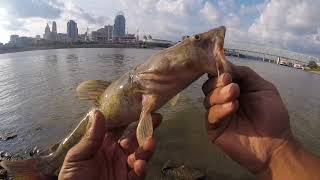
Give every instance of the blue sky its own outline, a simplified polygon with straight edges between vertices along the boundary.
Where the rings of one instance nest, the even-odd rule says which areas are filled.
[[[139,29],[141,35],[146,34],[150,34],[154,37],[174,40],[178,40],[184,35],[197,33],[205,31],[217,26],[223,25],[227,26],[227,42],[234,42],[251,43],[278,48],[320,56],[320,16],[318,15],[320,11],[320,0],[0,0],[0,42],[7,42],[11,34],[27,35],[28,36],[42,35],[47,22],[57,21],[58,31],[64,33],[66,32],[66,24],[69,19],[73,19],[78,22],[80,33],[84,33],[87,27],[91,30],[95,30],[107,24],[113,24],[114,18],[118,11],[124,11],[127,21],[127,31],[134,33]]]

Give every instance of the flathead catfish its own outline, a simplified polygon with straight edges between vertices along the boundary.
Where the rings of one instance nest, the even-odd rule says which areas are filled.
[[[142,146],[147,139],[152,136],[153,132],[151,113],[162,107],[166,103],[193,82],[206,73],[216,76],[223,71],[228,71],[228,64],[224,56],[224,42],[226,27],[219,27],[204,33],[195,35],[169,48],[159,52],[149,58],[147,61],[128,72],[112,83],[100,80],[92,80],[86,81],[80,84],[77,89],[77,93],[80,99],[90,100],[94,102],[95,108],[102,112],[106,120],[106,128],[110,130],[120,127],[126,126],[135,121],[139,121],[136,134],[139,145]],[[53,153],[33,159],[21,161],[5,161],[1,162],[1,166],[18,179],[39,179],[54,174],[61,166],[68,150],[78,143],[86,131],[89,118],[89,112],[86,117],[82,120],[73,132],[62,141]]]

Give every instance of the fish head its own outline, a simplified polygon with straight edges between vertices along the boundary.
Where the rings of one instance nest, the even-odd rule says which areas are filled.
[[[186,64],[190,67],[195,68],[202,73],[208,73],[212,75],[217,76],[221,72],[225,72],[229,71],[229,69],[225,59],[224,52],[224,42],[226,30],[227,29],[223,26],[216,28],[204,33],[194,35],[186,39],[177,45],[177,51],[182,53],[177,54],[184,54],[180,58],[180,64]],[[180,57],[175,57],[178,59]]]

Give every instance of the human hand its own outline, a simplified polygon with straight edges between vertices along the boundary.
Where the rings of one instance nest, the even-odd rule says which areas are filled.
[[[155,150],[155,139],[149,139],[140,149],[136,139],[135,130],[129,136],[118,143],[119,138],[117,134],[113,132],[105,132],[105,120],[102,114],[97,110],[90,118],[91,125],[86,134],[78,144],[71,149],[66,156],[58,178],[62,180],[68,179],[85,180],[89,179],[120,180],[133,180],[144,179],[146,173],[147,163]],[[153,114],[153,125],[155,129],[161,122],[162,118],[160,114]]]
[[[289,116],[286,108],[282,101],[278,92],[274,85],[262,78],[250,68],[232,65],[232,78],[230,74],[222,74],[218,79],[210,78],[203,86],[203,91],[206,96],[204,104],[208,110],[207,119],[207,127],[209,138],[223,150],[226,154],[253,173],[257,174],[264,171],[268,168],[268,164],[275,150],[288,141],[292,141],[292,134],[290,128]],[[224,131],[221,134],[218,130],[221,124],[229,123]]]

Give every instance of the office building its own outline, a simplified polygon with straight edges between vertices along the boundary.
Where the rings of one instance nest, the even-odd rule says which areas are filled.
[[[53,21],[52,25],[51,40],[56,41],[57,39],[57,26],[55,21]]]
[[[67,23],[67,36],[70,41],[77,41],[78,37],[78,32],[77,23],[75,21],[71,20]]]
[[[12,44],[16,44],[19,39],[19,35],[11,35],[10,38],[10,42],[8,43]]]
[[[98,31],[93,31],[91,34],[92,41],[94,41],[98,42],[103,43],[107,42],[112,41],[113,27],[114,26],[108,25],[103,28],[96,30]]]
[[[43,39],[47,40],[51,40],[51,32],[48,22],[45,28],[45,32],[43,36]]]
[[[114,23],[113,34],[113,38],[116,39],[120,39],[124,37],[125,37],[126,31],[125,33],[126,21],[124,15],[121,13],[119,13],[116,17]]]
[[[57,41],[65,43],[69,40],[68,39],[67,34],[62,33],[58,33],[57,36]]]

